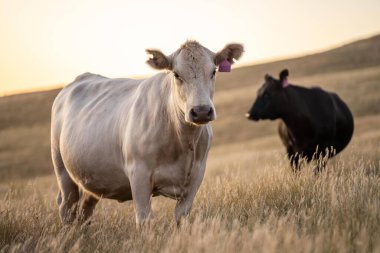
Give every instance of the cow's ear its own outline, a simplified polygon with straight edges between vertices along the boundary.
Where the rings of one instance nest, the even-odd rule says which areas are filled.
[[[269,81],[271,77],[269,74],[265,74],[265,78],[264,76],[265,80],[265,81]]]
[[[279,75],[279,77],[282,87],[284,88],[288,87],[289,83],[288,85],[288,78],[287,78],[289,74],[289,73],[288,69],[285,69],[281,71]]]
[[[163,54],[161,51],[152,49],[146,49],[147,54],[151,55],[149,56],[151,57],[147,60],[147,64],[156,69],[160,69],[158,70],[165,69],[171,69],[171,62],[170,58]]]
[[[220,51],[215,55],[214,61],[216,65],[219,65],[222,61],[227,60],[232,64],[234,63],[234,59],[237,60],[240,58],[244,51],[244,49],[243,45],[239,44],[228,44]]]
[[[289,75],[289,73],[288,69],[286,69],[282,70],[279,74],[279,78],[282,83]]]

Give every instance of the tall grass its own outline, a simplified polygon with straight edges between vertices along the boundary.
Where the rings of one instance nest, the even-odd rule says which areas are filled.
[[[230,167],[223,175],[207,177],[197,196],[192,213],[179,229],[175,226],[173,217],[174,201],[158,198],[153,200],[154,220],[150,226],[138,230],[135,226],[133,206],[131,203],[120,204],[116,202],[104,200],[97,207],[90,226],[80,228],[76,226],[64,227],[60,224],[55,198],[56,189],[48,184],[52,177],[10,187],[1,202],[0,237],[0,246],[3,252],[132,252],[316,252],[380,252],[380,167],[378,154],[372,154],[372,160],[352,150],[350,154],[336,159],[329,164],[327,170],[316,177],[311,173],[311,165],[305,167],[300,175],[292,175],[285,159],[278,157],[268,166],[259,171],[245,168]]]

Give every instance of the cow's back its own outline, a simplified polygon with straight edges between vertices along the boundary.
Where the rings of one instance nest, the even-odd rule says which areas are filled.
[[[124,109],[132,103],[134,91],[141,80],[123,79],[111,79],[101,76],[87,73],[78,77],[75,81],[64,88],[57,97],[54,102],[52,110],[52,148],[56,148],[60,152],[66,168],[74,181],[93,192],[99,195],[104,195],[102,188],[109,194],[113,192],[120,192],[120,187],[125,186],[126,177],[122,170],[123,163],[123,159],[120,148],[122,139],[121,132],[121,120],[126,117]],[[100,181],[104,185],[98,185]]]
[[[300,106],[300,109],[304,110],[304,114],[308,116],[313,125],[317,128],[326,127],[332,127],[335,123],[335,118],[333,108],[333,102],[329,93],[318,87],[313,87],[309,89],[305,89],[305,91],[298,96],[302,97],[303,102]]]
[[[334,93],[328,92],[318,87],[309,88],[305,88],[297,86],[292,86],[289,93],[295,109],[288,113],[302,115],[302,118],[296,119],[299,122],[292,122],[293,128],[287,131],[288,126],[280,124],[279,129],[280,136],[285,146],[294,150],[294,152],[303,153],[310,159],[311,159],[317,147],[321,150],[334,146],[338,154],[348,143],[351,138],[353,130],[353,118],[346,104]],[[292,141],[292,135],[295,138]]]

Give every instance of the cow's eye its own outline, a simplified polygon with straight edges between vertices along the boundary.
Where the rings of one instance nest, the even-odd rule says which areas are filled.
[[[263,97],[265,99],[269,99],[270,98],[270,94],[268,92],[264,92]]]
[[[177,72],[173,72],[174,77],[178,80],[182,82],[182,80],[178,74]]]
[[[214,69],[212,73],[211,79],[212,78],[214,78],[216,74],[216,69]]]

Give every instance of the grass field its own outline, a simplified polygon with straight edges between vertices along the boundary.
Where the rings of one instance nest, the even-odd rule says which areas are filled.
[[[51,163],[49,138],[50,108],[58,90],[18,95],[0,98],[0,252],[228,252],[380,252],[380,35],[326,52],[299,58],[235,69],[231,74],[218,74],[215,100],[218,118],[213,124],[214,140],[209,158],[205,179],[196,198],[191,215],[181,228],[177,229],[173,216],[175,202],[162,197],[154,198],[153,207],[155,219],[151,225],[142,229],[136,229],[132,202],[121,203],[115,201],[103,200],[97,206],[90,226],[85,228],[73,227],[64,227],[60,224],[56,202],[57,186]],[[355,116],[355,133],[349,147],[328,163],[328,169],[317,177],[312,176],[311,165],[305,166],[300,175],[294,176],[291,172],[282,146],[276,132],[277,123],[272,121],[256,123],[246,120],[244,116],[254,99],[256,90],[261,83],[266,72],[276,75],[284,67],[290,68],[290,82],[307,86],[317,85],[336,92],[348,103]]]

